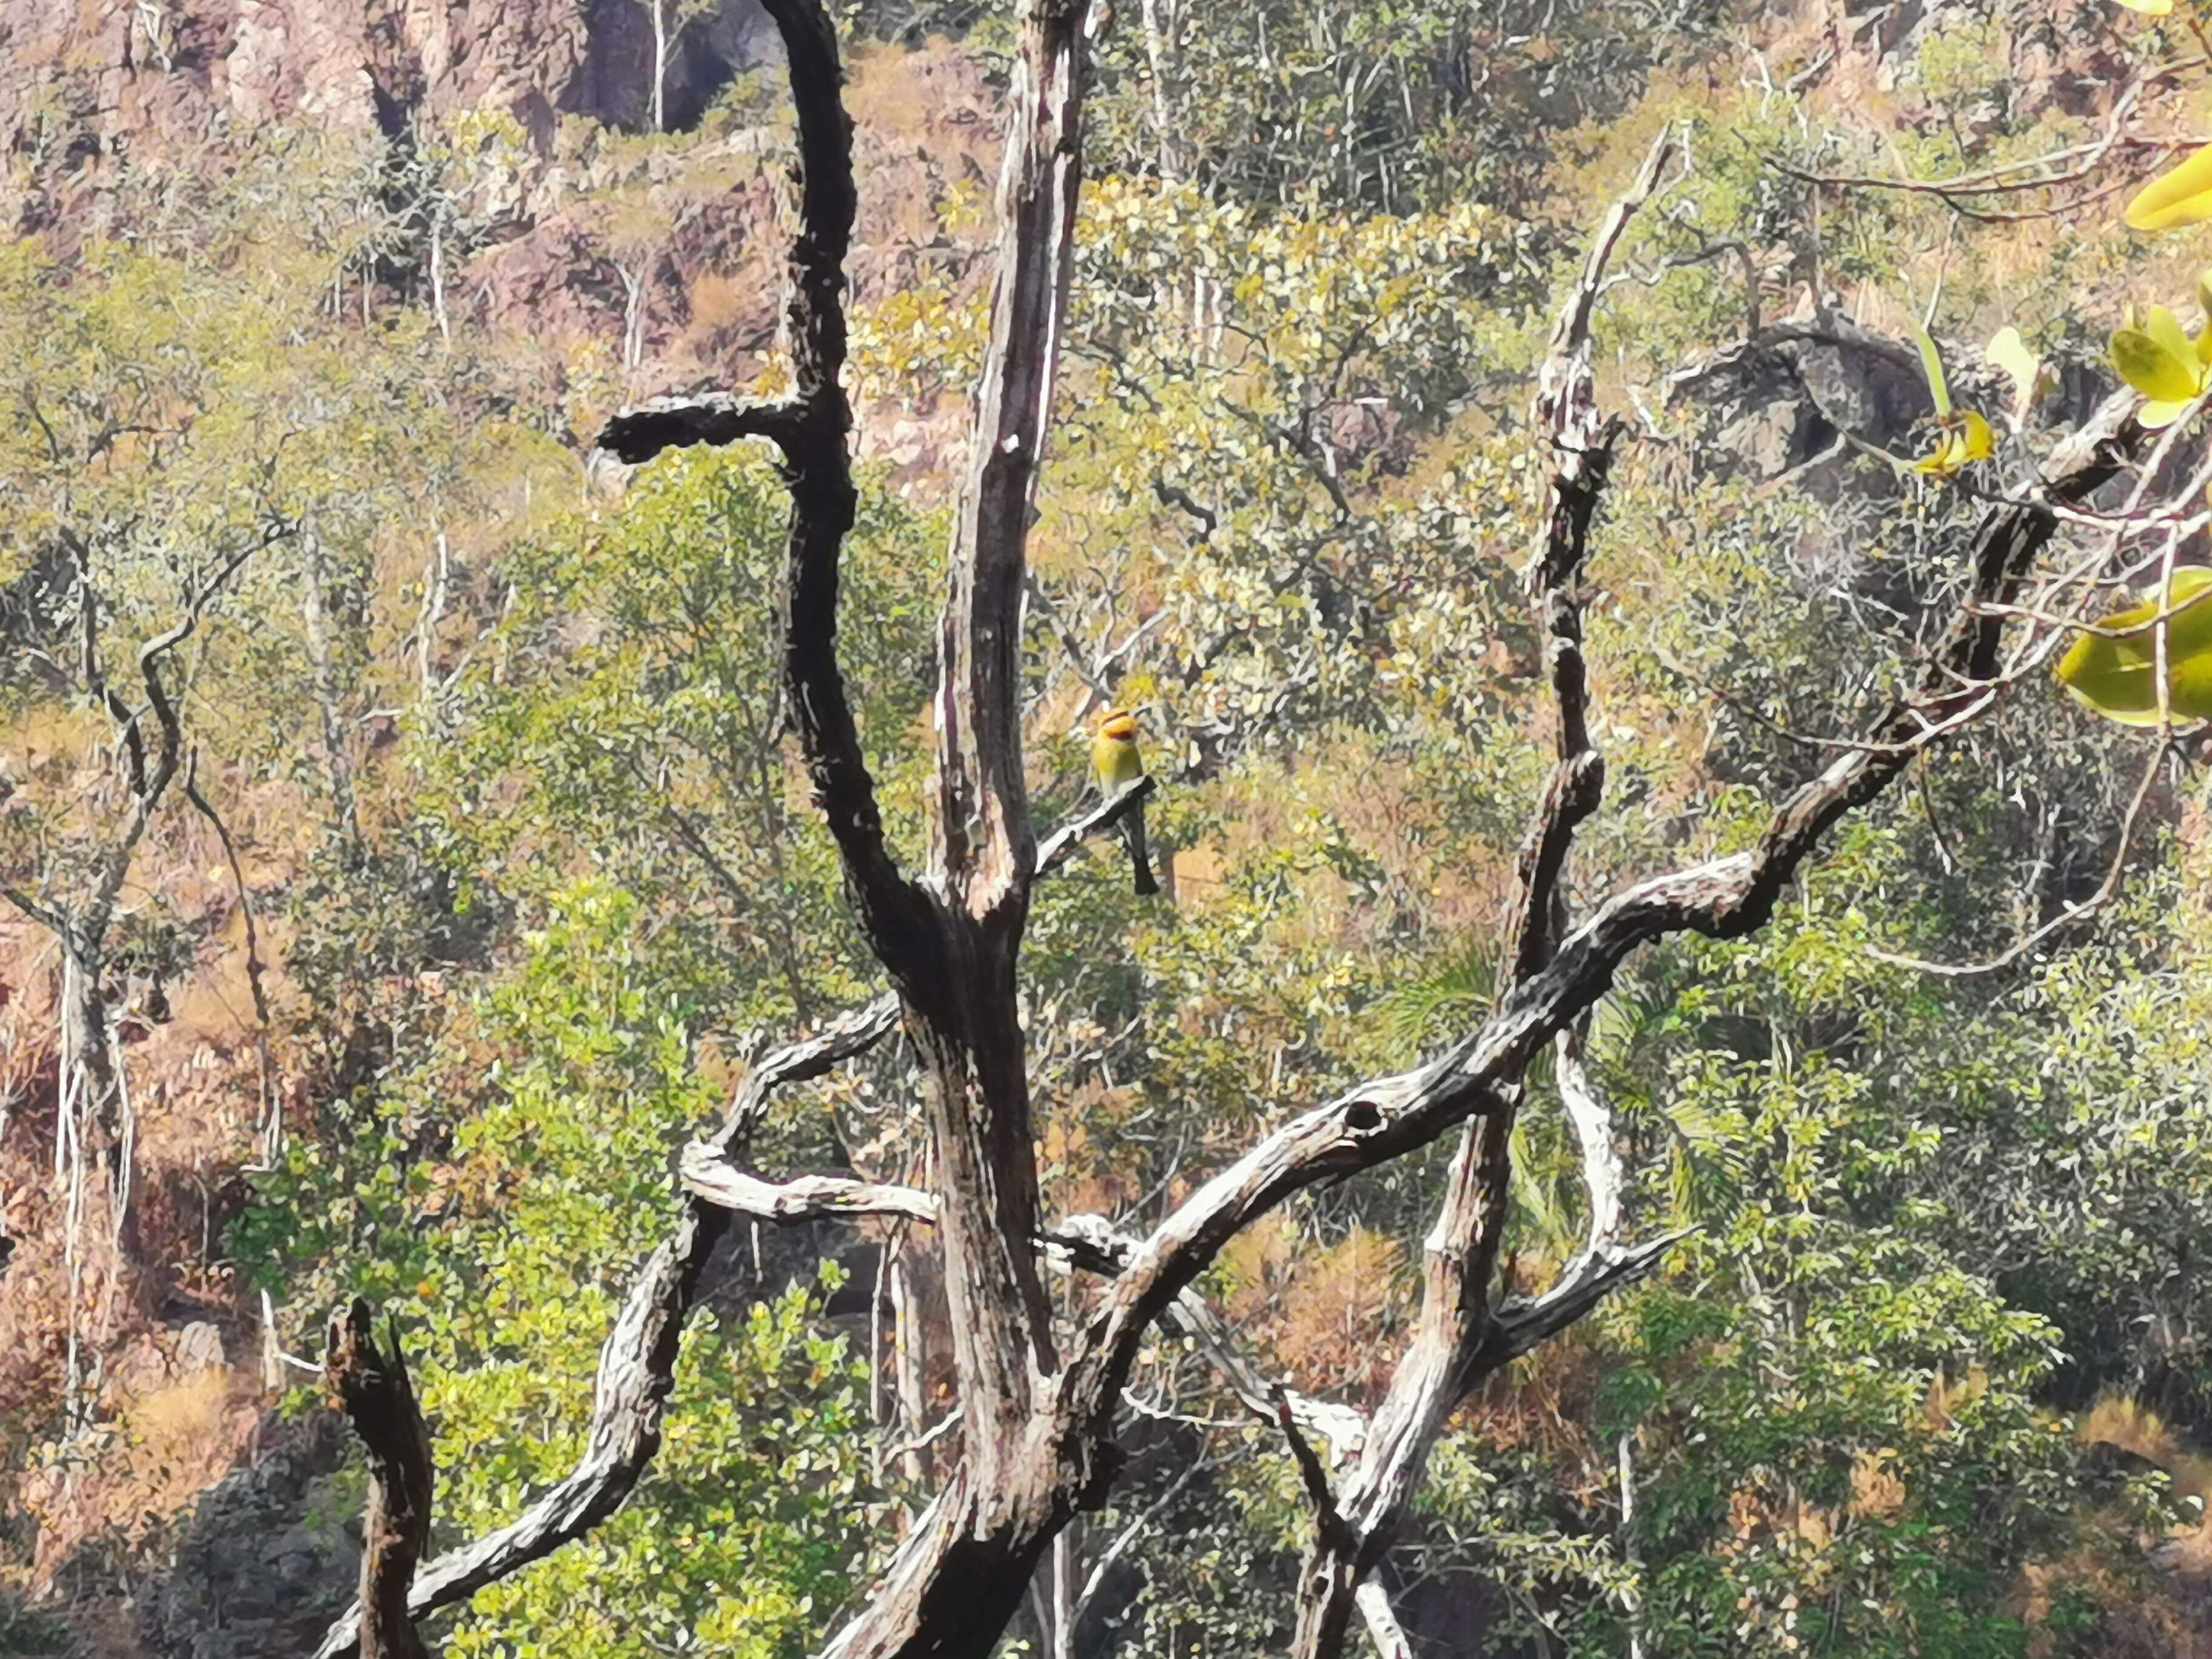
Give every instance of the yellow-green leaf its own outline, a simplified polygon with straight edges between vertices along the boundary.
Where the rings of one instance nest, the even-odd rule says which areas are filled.
[[[2162,16],[2171,15],[2173,0],[2118,0],[2119,3],[2130,9],[2154,16]]]
[[[2008,325],[1991,337],[1984,354],[1989,362],[2012,380],[2015,389],[2013,409],[2016,418],[2033,402],[2038,386],[2040,365],[2038,356],[2028,348],[2017,328]]]
[[[1959,454],[1955,434],[1947,430],[1938,434],[1935,449],[1915,463],[1913,468],[1916,473],[1947,481],[1957,473],[1965,463]]]
[[[1915,323],[1914,332],[1936,416],[1940,418],[1948,417],[1954,410],[1940,355],[1935,343],[1925,329]]]
[[[2116,637],[2086,633],[2077,639],[2058,665],[2057,677],[2073,696],[2092,710],[2124,725],[2151,728],[2159,725],[2154,623],[2163,612],[2158,595],[2150,599],[2100,619],[2096,626],[2106,630],[2141,629]],[[2168,709],[2176,721],[2212,719],[2212,568],[2189,566],[2172,571],[2170,605],[2166,607]]]
[[[2154,231],[2212,219],[2212,145],[2207,145],[2171,172],[2151,182],[2130,202],[2124,216],[2130,228],[2141,231]]]
[[[2178,355],[2148,330],[2123,329],[2115,333],[2111,343],[2111,356],[2115,368],[2128,385],[2146,397],[2157,400],[2185,403],[2195,396],[2201,381],[2193,349],[2185,341],[2183,352]]]
[[[2162,306],[2154,306],[2150,309],[2143,326],[2144,331],[2174,359],[2185,364],[2191,362],[2195,356],[2194,346],[2183,325],[2171,310]]]
[[[1954,416],[1942,423],[1933,452],[1913,465],[1915,471],[1946,482],[1974,462],[1987,459],[1994,453],[1994,434],[1987,421],[1977,412],[1968,411]]]

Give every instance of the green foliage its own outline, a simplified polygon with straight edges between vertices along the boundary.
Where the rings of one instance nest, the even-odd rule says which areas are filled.
[[[2150,727],[2212,718],[2212,570],[2192,567],[2172,571],[2170,580],[2158,583],[2149,600],[2099,618],[2095,626],[2106,632],[2081,635],[2058,665],[2058,678],[2082,704],[2124,725]]]
[[[45,1656],[59,1656],[68,1653],[73,1638],[59,1620],[48,1613],[24,1604],[13,1591],[0,1591],[0,1655],[9,1659],[45,1659]]]
[[[335,1077],[363,1079],[267,1178],[233,1233],[240,1264],[304,1317],[354,1291],[399,1313],[437,1442],[440,1540],[455,1542],[507,1521],[581,1455],[596,1360],[630,1272],[674,1224],[669,1158],[720,1106],[718,1045],[872,988],[837,895],[835,859],[781,750],[774,648],[783,512],[780,487],[751,456],[695,455],[655,468],[615,510],[549,518],[503,551],[501,611],[405,737],[411,787],[397,832],[356,853],[331,842],[295,895],[298,970],[356,1032],[330,1060]],[[687,1334],[664,1449],[636,1498],[586,1542],[486,1593],[447,1632],[448,1651],[492,1656],[553,1639],[563,1653],[643,1655],[706,1632],[761,1656],[805,1651],[874,1534],[864,1399],[843,1341],[822,1320],[838,1271],[825,1261],[820,1283],[734,1286]],[[870,617],[844,636],[870,736],[896,757],[921,701],[927,653],[928,527],[872,495],[848,564],[848,591]],[[912,787],[912,766],[888,769],[893,800]]]
[[[533,914],[571,878],[578,862],[653,902],[657,951],[684,968],[724,1029],[788,1019],[868,995],[873,971],[841,901],[835,848],[804,799],[804,782],[781,741],[784,709],[775,648],[785,500],[764,459],[693,451],[653,467],[614,511],[577,513],[508,552],[507,607],[434,727],[419,733],[411,750],[421,787],[416,805],[466,905],[509,902]],[[869,491],[845,566],[844,590],[853,622],[840,641],[894,823],[911,830],[919,767],[906,733],[927,698],[935,529],[883,493]]]
[[[1446,426],[1480,378],[1528,362],[1530,339],[1510,309],[1522,233],[1478,207],[1412,218],[1353,218],[1311,204],[1279,212],[1206,203],[1194,191],[1106,182],[1090,195],[1078,321],[1087,384],[1045,499],[1048,544],[1066,534],[1068,580],[1087,606],[1131,620],[1150,612],[1154,683],[1210,768],[1282,726],[1386,725],[1401,699],[1425,697],[1447,715],[1482,697],[1481,650],[1497,628],[1496,569],[1483,543],[1511,520],[1522,491],[1504,447],[1449,446],[1458,465],[1407,477],[1414,443]]]
[[[2198,1093],[2182,1082],[2204,1064],[2200,979],[2177,965],[2145,969],[2102,943],[2069,953],[1996,998],[1898,977],[1865,955],[1873,923],[1821,890],[1861,891],[1894,868],[1901,844],[1881,827],[1854,836],[1817,890],[1747,945],[1685,946],[1653,968],[1630,1019],[1601,1030],[1603,1085],[1626,1119],[1646,1194],[1703,1225],[1657,1284],[1601,1317],[1607,1369],[1589,1425],[1601,1446],[1625,1434],[1637,1449],[1632,1583],[1644,1639],[1659,1651],[1737,1655],[1826,1648],[1856,1655],[2027,1653],[2017,1589],[2024,1567],[2113,1547],[2114,1517],[2154,1530],[2169,1513],[2158,1484],[2099,1472],[2065,1408],[2109,1388],[2180,1399],[2124,1358],[2147,1317],[2191,1328],[2199,1316],[2153,1294],[2156,1314],[2118,1288],[2175,1285],[2176,1247],[2212,1218],[2212,1165]],[[1571,1599],[1592,1641],[1618,1639],[1624,1618],[1619,1555]],[[2100,1033],[2078,1055],[2057,1033],[2070,1027]],[[1611,1524],[1602,1510],[1576,1519],[1601,1536]],[[2143,891],[2142,915],[2174,901],[2155,890]]]
[[[233,1241],[241,1267],[308,1310],[358,1292],[398,1316],[435,1444],[439,1540],[456,1542],[504,1522],[573,1467],[584,1449],[596,1359],[634,1267],[667,1235],[676,1214],[665,1171],[674,1147],[713,1114],[718,1094],[697,1066],[697,988],[651,945],[637,898],[588,884],[550,896],[550,923],[371,1095],[345,1104],[331,1133],[293,1142],[284,1169],[264,1177]],[[865,1372],[820,1322],[821,1300],[840,1280],[828,1262],[817,1285],[740,1285],[688,1332],[662,1452],[635,1499],[589,1540],[483,1594],[447,1635],[447,1651],[489,1656],[560,1633],[561,1651],[599,1656],[650,1654],[692,1629],[713,1629],[762,1656],[805,1652],[823,1614],[842,1601],[873,1507],[864,1453]]]

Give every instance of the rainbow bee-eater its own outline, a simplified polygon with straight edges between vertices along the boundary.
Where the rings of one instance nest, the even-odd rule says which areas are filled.
[[[1097,727],[1092,748],[1092,763],[1097,782],[1105,798],[1110,800],[1146,775],[1139,744],[1139,723],[1127,709],[1109,708]],[[1160,890],[1150,867],[1146,848],[1143,802],[1138,803],[1118,820],[1117,830],[1129,853],[1136,895],[1153,896]]]

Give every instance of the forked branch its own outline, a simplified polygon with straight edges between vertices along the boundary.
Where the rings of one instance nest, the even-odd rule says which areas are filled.
[[[732,1210],[694,1194],[672,1236],[640,1266],[599,1356],[586,1454],[574,1468],[509,1524],[435,1559],[415,1579],[408,1609],[416,1620],[463,1601],[585,1534],[622,1507],[658,1452],[666,1402],[673,1388],[682,1329],[697,1299],[705,1267],[727,1229]],[[898,1027],[901,1005],[888,993],[830,1022],[818,1034],[773,1049],[753,1064],[716,1132],[685,1149],[684,1160],[726,1159],[750,1143],[779,1090],[817,1079],[875,1046]],[[1104,832],[1146,792],[1140,787],[1064,824],[1043,843],[1052,854],[1040,868],[1058,870],[1085,839]],[[340,1659],[358,1650],[359,1604],[336,1620],[316,1650],[315,1659]],[[1118,1262],[1091,1252],[1083,1261],[1089,1271],[1112,1271]],[[781,1220],[812,1218],[787,1213],[768,1218]]]
[[[788,1062],[787,1077],[881,1036],[901,1012],[927,1076],[934,1191],[762,1181],[729,1156],[761,1109],[741,1100],[723,1134],[686,1157],[694,1187],[684,1232],[650,1262],[601,1361],[601,1401],[609,1454],[533,1509],[531,1527],[466,1551],[435,1589],[448,1601],[578,1532],[621,1502],[655,1446],[682,1321],[726,1212],[696,1194],[705,1189],[778,1220],[858,1211],[935,1219],[942,1242],[960,1388],[961,1459],[832,1651],[844,1659],[988,1654],[1051,1539],[1112,1484],[1114,1419],[1149,1325],[1189,1311],[1183,1295],[1234,1234],[1297,1192],[1416,1150],[1473,1118],[1435,1249],[1416,1369],[1387,1402],[1395,1427],[1366,1434],[1354,1487],[1333,1498],[1351,1597],[1442,1419],[1473,1377],[1562,1327],[1656,1260],[1665,1242],[1626,1252],[1601,1236],[1547,1297],[1491,1307],[1508,1128],[1528,1065],[1589,1012],[1633,951],[1683,929],[1736,938],[1764,924],[1825,831],[1988,700],[2004,621],[1971,606],[2007,604],[2058,522],[2054,505],[2079,501],[2113,471],[2127,404],[2105,414],[2056,460],[2039,497],[1991,508],[1974,544],[1968,601],[1915,685],[1854,748],[1778,805],[1755,848],[1629,887],[1570,930],[1563,874],[1576,828],[1595,809],[1602,775],[1588,733],[1576,582],[1614,434],[1589,398],[1588,325],[1605,262],[1638,197],[1616,210],[1556,337],[1541,410],[1554,445],[1553,495],[1532,585],[1548,641],[1561,726],[1559,760],[1530,845],[1504,992],[1480,1029],[1421,1067],[1370,1081],[1271,1133],[1130,1248],[1112,1252],[1117,1276],[1062,1364],[1036,1265],[1042,1250],[1086,1246],[1042,1234],[1016,978],[1031,878],[1066,847],[1033,844],[1022,775],[1018,657],[1027,520],[1047,429],[1070,269],[1090,10],[1080,0],[1024,0],[1002,191],[999,284],[941,639],[933,854],[926,879],[902,876],[890,856],[835,652],[839,564],[854,507],[844,392],[843,262],[854,222],[850,144],[832,22],[817,0],[765,0],[785,41],[799,132],[800,226],[790,254],[793,398],[770,408],[696,398],[623,417],[611,447],[758,434],[781,445],[791,497],[784,665],[789,710],[865,931],[897,989]],[[1090,816],[1101,827],[1134,790]]]
[[[1826,830],[1892,783],[1920,752],[1948,734],[1943,714],[1977,696],[1996,672],[2003,621],[1981,607],[2008,603],[2060,523],[2055,508],[2080,503],[2115,475],[2139,438],[2132,393],[2113,397],[2051,458],[2041,486],[2028,499],[1990,506],[1968,549],[1966,590],[1940,646],[1925,661],[1912,689],[1868,726],[1865,743],[1844,753],[1777,805],[1754,848],[1644,881],[1618,892],[1565,937],[1543,971],[1511,989],[1480,1029],[1435,1059],[1407,1072],[1369,1080],[1280,1127],[1197,1191],[1150,1234],[1084,1335],[1064,1391],[1071,1410],[1109,1408],[1134,1362],[1146,1328],[1237,1232],[1298,1191],[1370,1168],[1424,1146],[1467,1117],[1498,1109],[1498,1091],[1517,1079],[1537,1052],[1595,1006],[1629,955],[1656,939],[1690,930],[1718,939],[1741,939],[1764,925]]]
[[[1492,1280],[1510,1205],[1511,1127],[1523,1085],[1518,1071],[1501,1075],[1491,1089],[1494,1105],[1465,1127],[1440,1211],[1425,1247],[1422,1312],[1343,1492],[1341,1526],[1319,1530],[1301,1575],[1295,1653],[1306,1659],[1340,1653],[1365,1577],[1405,1522],[1435,1441],[1465,1393],[1506,1359],[1493,1334]],[[1597,411],[1590,360],[1590,329],[1608,264],[1637,211],[1650,198],[1675,148],[1670,128],[1653,143],[1632,191],[1612,206],[1556,326],[1540,377],[1535,416],[1552,449],[1545,517],[1525,577],[1546,648],[1557,721],[1555,763],[1523,850],[1502,981],[1507,994],[1534,978],[1550,960],[1568,923],[1566,861],[1579,830],[1601,803],[1605,766],[1591,737],[1579,589],[1598,502],[1609,474],[1620,426]]]

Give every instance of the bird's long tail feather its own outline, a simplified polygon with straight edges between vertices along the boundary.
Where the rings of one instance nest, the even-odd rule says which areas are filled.
[[[1121,835],[1129,853],[1132,866],[1133,890],[1138,896],[1149,896],[1158,894],[1160,890],[1151,868],[1147,853],[1143,806],[1139,805],[1121,820]]]

